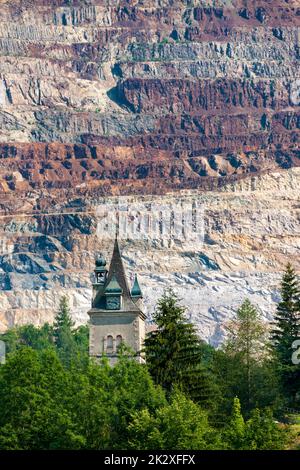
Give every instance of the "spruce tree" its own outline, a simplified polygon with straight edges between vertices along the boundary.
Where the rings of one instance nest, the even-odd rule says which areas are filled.
[[[59,337],[59,333],[63,330],[70,330],[74,327],[74,323],[71,318],[68,298],[64,295],[60,300],[59,309],[55,317],[54,324],[53,323],[54,333],[54,337],[57,338]]]
[[[54,341],[61,359],[65,365],[70,365],[72,359],[76,354],[76,342],[72,331],[74,324],[71,318],[70,309],[68,299],[66,296],[63,296],[60,301],[59,308],[54,320],[53,329],[53,333]]]
[[[208,371],[204,366],[202,362],[202,352],[203,348],[193,325],[186,320],[185,313],[185,308],[178,304],[178,298],[172,290],[168,289],[159,300],[154,315],[154,319],[157,326],[157,330],[150,333],[145,340],[145,352],[147,365],[155,383],[162,385],[165,390],[169,393],[174,389],[178,388],[185,392],[193,399],[198,402],[205,404],[209,407],[213,406],[215,395],[217,391]]]
[[[300,366],[292,363],[292,356],[294,351],[293,346],[293,342],[300,339],[300,285],[295,271],[291,264],[289,263],[283,276],[281,284],[281,300],[278,305],[273,324],[274,328],[271,334],[271,347],[273,351],[277,367],[280,374],[282,391],[288,405],[297,406],[297,393],[300,389]]]
[[[270,409],[261,410],[256,408],[252,412],[250,418],[246,423],[245,436],[245,450],[283,450],[285,447],[289,438],[289,434],[286,429],[279,426],[274,420],[272,412]]]
[[[225,429],[224,436],[225,441],[228,443],[228,448],[230,449],[239,450],[243,449],[245,436],[245,422],[241,412],[241,407],[239,399],[236,396],[233,401],[232,411],[229,423]]]

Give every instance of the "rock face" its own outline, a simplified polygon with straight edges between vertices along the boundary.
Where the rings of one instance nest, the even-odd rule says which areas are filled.
[[[196,0],[85,0],[0,0],[0,215],[1,219],[0,262],[1,303],[0,328],[30,321],[37,323],[52,319],[60,292],[69,292],[75,319],[79,322],[85,322],[91,294],[90,279],[94,254],[101,249],[109,253],[111,241],[103,224],[103,205],[126,205],[128,217],[161,204],[171,213],[187,203],[200,211],[203,223],[197,241],[176,234],[171,240],[161,231],[150,237],[124,235],[123,244],[128,267],[141,273],[149,314],[157,294],[166,284],[176,287],[205,338],[217,345],[222,339],[227,320],[244,297],[249,295],[262,309],[266,318],[271,318],[279,280],[285,262],[292,257],[296,264],[299,247],[299,105],[300,101],[299,44],[300,7],[298,1]]]
[[[94,266],[94,255],[101,250],[110,259],[115,231],[115,222],[119,223],[120,239],[125,265],[133,280],[134,273],[138,271],[145,298],[145,302],[150,321],[155,301],[166,286],[173,287],[187,306],[190,317],[197,324],[202,337],[216,345],[221,342],[226,331],[226,324],[246,296],[260,308],[266,320],[270,320],[279,297],[278,288],[282,270],[289,259],[299,270],[300,228],[299,196],[300,168],[295,168],[267,175],[257,176],[225,186],[219,191],[184,191],[161,196],[131,196],[98,198],[93,204],[77,197],[65,203],[52,203],[52,210],[34,212],[31,208],[39,205],[39,195],[34,192],[20,204],[14,215],[2,215],[1,234],[0,278],[1,328],[30,321],[40,325],[46,320],[51,321],[61,295],[65,294],[69,296],[75,320],[79,323],[86,322],[92,294],[91,276]]]

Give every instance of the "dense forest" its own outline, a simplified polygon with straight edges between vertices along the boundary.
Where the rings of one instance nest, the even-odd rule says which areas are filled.
[[[272,325],[267,325],[261,320],[259,310],[246,299],[237,311],[236,316],[228,325],[228,336],[221,348],[216,350],[198,338],[194,326],[186,320],[184,308],[172,290],[166,291],[158,303],[153,317],[158,328],[147,336],[144,349],[147,364],[141,364],[131,359],[132,352],[124,345],[120,346],[118,364],[111,368],[105,356],[98,364],[88,356],[88,326],[74,327],[67,298],[63,297],[53,325],[46,324],[39,328],[29,325],[12,328],[0,337],[6,344],[6,363],[0,366],[0,450],[56,449],[193,450],[212,449],[255,450],[300,449],[300,356],[297,352],[297,342],[300,338],[300,285],[294,269],[288,265],[282,279],[280,300]]]

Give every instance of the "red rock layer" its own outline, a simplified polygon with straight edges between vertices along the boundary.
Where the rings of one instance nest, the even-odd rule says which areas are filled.
[[[87,1],[84,5],[78,1],[8,1],[0,1],[0,172],[0,190],[4,200],[11,191],[28,194],[33,190],[67,195],[96,195],[143,193],[159,193],[186,188],[215,189],[232,180],[259,173],[299,166],[299,39],[300,9],[297,1],[255,1],[237,0],[215,3],[214,7],[197,2],[165,0]]]

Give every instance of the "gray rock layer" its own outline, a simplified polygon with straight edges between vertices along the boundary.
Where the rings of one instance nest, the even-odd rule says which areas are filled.
[[[119,224],[120,242],[126,267],[132,278],[137,271],[144,294],[145,306],[150,323],[156,301],[166,287],[172,287],[186,305],[189,318],[196,324],[202,337],[214,345],[220,344],[226,334],[226,325],[246,296],[260,309],[265,320],[271,320],[279,295],[279,283],[285,265],[289,260],[299,269],[300,228],[299,197],[300,170],[296,168],[246,180],[224,187],[221,192],[202,193],[198,191],[189,191],[158,197],[154,196],[102,198],[85,207],[84,211],[60,205],[53,213],[30,215],[2,216],[0,256],[1,304],[0,324],[1,330],[13,325],[31,322],[38,325],[52,320],[61,295],[69,296],[73,316],[78,325],[88,320],[86,313],[90,306],[92,274],[95,255],[101,251],[109,260],[113,244],[116,219]]]

